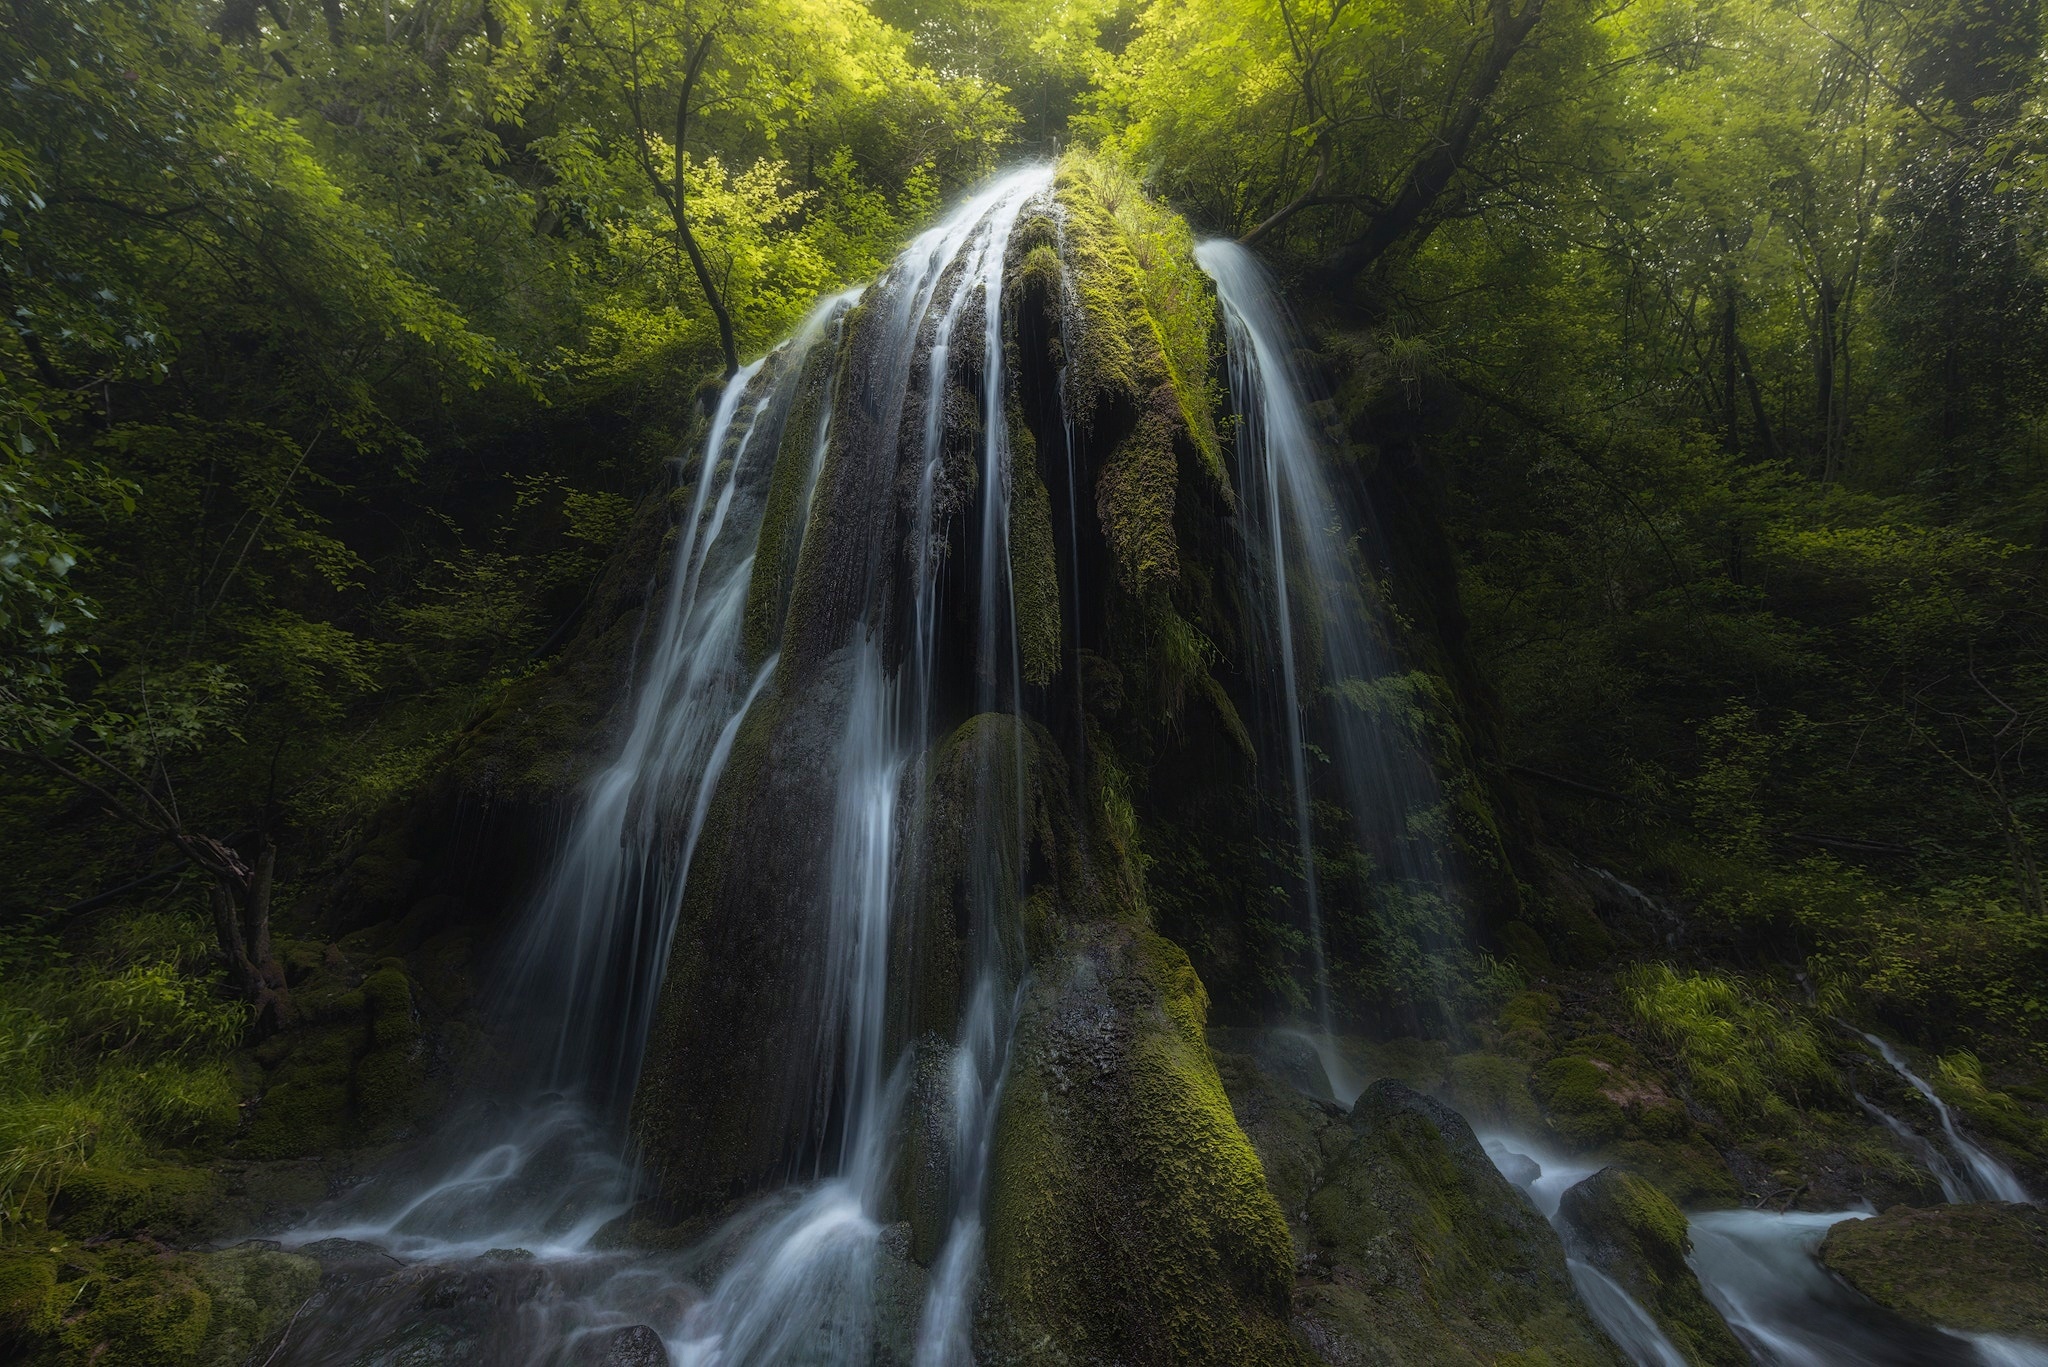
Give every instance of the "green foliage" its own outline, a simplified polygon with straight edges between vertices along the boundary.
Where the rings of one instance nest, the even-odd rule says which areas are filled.
[[[1783,1122],[1788,1106],[1803,1106],[1817,1099],[1832,1098],[1840,1086],[1811,1026],[1796,1014],[1752,992],[1734,977],[1708,973],[1681,973],[1662,963],[1633,968],[1621,977],[1622,991],[1632,1011],[1674,1052],[1696,1097],[1732,1120]]]

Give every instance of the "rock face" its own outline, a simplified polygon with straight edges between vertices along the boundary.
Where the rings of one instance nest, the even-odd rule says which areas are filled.
[[[1690,1249],[1687,1218],[1654,1184],[1621,1168],[1609,1167],[1572,1187],[1563,1196],[1559,1212],[1573,1253],[1614,1279],[1647,1310],[1689,1362],[1717,1367],[1745,1367],[1751,1359],[1705,1296],[1686,1259]]]
[[[1620,1356],[1577,1301],[1558,1239],[1543,1218],[1495,1169],[1464,1120],[1451,1109],[1395,1081],[1383,1080],[1366,1089],[1347,1118],[1351,1139],[1307,1204],[1310,1268],[1297,1287],[1296,1320],[1324,1356],[1335,1363],[1444,1364],[1489,1363],[1511,1353],[1560,1364],[1620,1364]]]
[[[2013,1336],[2048,1342],[2048,1211],[2036,1205],[1978,1202],[1923,1208],[1896,1207],[1870,1220],[1845,1220],[1832,1228],[1820,1251],[1823,1263],[1871,1299],[1913,1321],[1948,1329]]]
[[[1168,941],[1136,926],[1109,924],[1082,928],[1045,969],[1027,1004],[995,1139],[988,1222],[987,1275],[994,1302],[977,1339],[983,1361],[1258,1364],[1307,1361],[1286,1325],[1291,1259],[1287,1230],[1256,1155],[1235,1121],[1202,1034],[1208,1000],[1185,955]]]

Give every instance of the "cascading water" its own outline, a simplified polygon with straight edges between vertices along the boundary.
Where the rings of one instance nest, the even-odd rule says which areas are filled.
[[[954,616],[972,615],[977,711],[1019,711],[1023,700],[1010,555],[1011,462],[1003,284],[1011,233],[1027,205],[1048,203],[1052,169],[1040,166],[997,180],[912,244],[865,296],[868,371],[853,404],[872,425],[865,441],[895,446],[895,419],[921,397],[922,432],[905,443],[915,485],[906,619],[895,616],[901,585],[880,556],[852,593],[856,622],[837,715],[821,941],[800,1009],[820,1066],[798,1129],[832,1138],[809,1159],[814,1177],[768,1194],[687,1255],[631,1259],[598,1251],[592,1240],[635,1196],[620,1120],[636,1085],[706,816],[750,711],[778,692],[778,654],[748,665],[749,598],[778,577],[754,573],[757,554],[799,555],[761,545],[778,463],[798,441],[808,446],[792,524],[802,539],[828,467],[845,368],[839,352],[858,291],[823,301],[793,338],[728,381],[713,416],[651,647],[643,656],[619,756],[591,781],[552,872],[508,946],[495,1014],[508,1054],[528,1061],[526,1097],[479,1106],[474,1119],[450,1124],[409,1176],[387,1175],[293,1243],[366,1239],[407,1257],[477,1268],[486,1249],[539,1255],[564,1306],[497,1331],[496,1355],[550,1361],[594,1332],[649,1322],[677,1362],[712,1365],[861,1361],[878,1355],[876,1315],[891,1257],[882,1251],[909,1052],[892,1057],[891,956],[897,904],[914,883],[920,807]],[[1005,738],[1011,763],[988,762],[976,785],[977,843],[965,929],[961,1007],[950,1052],[944,1237],[898,1353],[934,1367],[967,1363],[991,1139],[1024,981],[1022,946],[1010,912],[1021,861],[1022,721]],[[288,1362],[350,1361],[389,1324],[335,1309],[292,1344]],[[979,388],[978,455],[963,492],[948,401],[966,371]],[[960,518],[977,517],[965,614],[950,607],[949,549]],[[825,391],[813,429],[792,425],[806,389]]]
[[[835,332],[857,293],[822,300],[790,342],[741,370],[726,386],[710,424],[690,506],[682,523],[652,648],[646,653],[620,753],[590,783],[550,874],[516,931],[493,996],[492,1016],[520,1083],[475,1106],[472,1120],[445,1127],[411,1179],[371,1184],[331,1220],[295,1233],[300,1241],[326,1237],[369,1239],[413,1257],[449,1257],[515,1245],[547,1253],[576,1252],[630,1201],[632,1180],[619,1121],[634,1084],[697,836],[741,721],[775,670],[772,657],[752,672],[741,666],[738,641],[771,458],[797,386],[821,341]],[[680,813],[683,839],[672,836]]]
[[[1360,844],[1379,864],[1382,895],[1412,895],[1415,889],[1441,890],[1445,871],[1439,845],[1416,826],[1438,797],[1428,758],[1384,716],[1384,687],[1395,673],[1360,587],[1369,581],[1346,527],[1345,510],[1326,470],[1329,444],[1308,400],[1309,386],[1296,361],[1300,340],[1272,281],[1252,253],[1232,241],[1215,239],[1197,245],[1194,259],[1215,283],[1226,326],[1231,394],[1240,422],[1235,444],[1240,513],[1245,530],[1248,599],[1259,607],[1286,745],[1289,784],[1314,972],[1314,1005],[1322,1037],[1318,1044],[1334,1093],[1347,1102],[1363,1088],[1334,1048],[1327,944],[1314,846],[1312,749],[1306,732],[1310,683],[1325,700],[1329,760],[1352,813]]]

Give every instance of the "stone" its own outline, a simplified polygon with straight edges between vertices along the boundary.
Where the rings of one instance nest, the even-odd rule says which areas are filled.
[[[1687,1261],[1690,1247],[1687,1218],[1658,1187],[1641,1176],[1610,1166],[1571,1187],[1562,1197],[1558,1215],[1572,1252],[1619,1283],[1651,1316],[1689,1362],[1717,1367],[1746,1367],[1751,1358],[1708,1300]]]
[[[572,1358],[574,1367],[669,1367],[671,1360],[662,1337],[648,1325],[633,1325],[628,1327],[592,1333],[579,1340]]]
[[[1832,1227],[1820,1250],[1823,1263],[1864,1295],[1910,1320],[1950,1330],[2016,1336],[2048,1343],[2048,1211],[2037,1205],[1986,1202],[1918,1208],[1895,1207],[1869,1220],[1846,1220]]]

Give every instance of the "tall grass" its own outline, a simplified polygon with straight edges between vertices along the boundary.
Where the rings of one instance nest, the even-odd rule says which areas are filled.
[[[1793,1107],[1836,1094],[1840,1087],[1813,1028],[1794,1011],[1749,990],[1739,979],[1724,974],[1680,972],[1662,963],[1630,968],[1618,977],[1624,996],[1634,1014],[1676,1053],[1695,1097],[1730,1119],[1762,1120],[1783,1118]]]
[[[132,1162],[166,1146],[224,1138],[237,1124],[240,1095],[228,1057],[247,1025],[246,1007],[222,997],[213,981],[180,964],[199,958],[180,934],[162,934],[164,926],[120,923],[91,960],[73,960],[45,941],[31,953],[7,953],[9,971],[0,980],[0,1226],[33,1223],[81,1169]],[[152,940],[174,957],[137,960]]]

